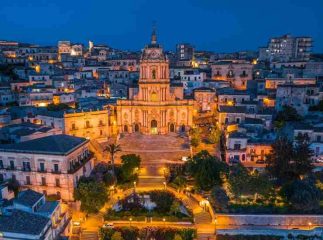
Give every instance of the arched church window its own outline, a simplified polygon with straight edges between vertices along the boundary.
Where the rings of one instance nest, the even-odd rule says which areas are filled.
[[[151,97],[151,101],[158,101],[157,94],[156,92],[152,92]]]
[[[156,79],[156,70],[154,68],[152,71],[152,79]]]

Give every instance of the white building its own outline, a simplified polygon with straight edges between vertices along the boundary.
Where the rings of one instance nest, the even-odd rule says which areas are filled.
[[[88,149],[89,141],[84,138],[80,138],[67,135],[54,135],[14,144],[0,145],[0,180],[16,179],[22,187],[29,188],[45,194],[54,194],[60,196],[63,200],[72,201],[74,189],[78,181],[81,176],[89,176],[94,164],[94,160]]]

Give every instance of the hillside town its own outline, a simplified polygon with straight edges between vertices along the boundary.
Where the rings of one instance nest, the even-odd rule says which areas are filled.
[[[301,239],[323,239],[323,54],[312,52],[314,40],[309,36],[284,35],[270,38],[266,46],[254,46],[258,50],[227,53],[207,51],[195,48],[192,43],[179,43],[172,49],[164,49],[155,26],[142,51],[127,51],[91,41],[86,44],[60,40],[55,47],[5,40],[0,42],[0,239],[204,239],[236,239],[236,235],[259,236],[251,239],[299,239],[300,235],[309,237]],[[161,234],[168,231],[170,238]]]

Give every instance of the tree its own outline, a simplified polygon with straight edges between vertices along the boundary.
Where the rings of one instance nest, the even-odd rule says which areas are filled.
[[[215,144],[219,143],[221,135],[221,130],[219,128],[213,127],[212,127],[208,136],[208,141],[213,144]]]
[[[121,156],[121,160],[122,164],[120,171],[121,169],[121,176],[123,181],[127,182],[132,180],[136,177],[135,173],[135,169],[140,167],[141,159],[139,155],[133,154],[127,154],[129,155],[125,155]]]
[[[102,179],[106,186],[111,186],[115,185],[116,181],[116,177],[111,174],[112,173],[107,172],[103,175],[103,179]]]
[[[112,235],[113,235],[114,231],[113,229],[109,228],[102,228],[102,226],[99,230],[99,239],[106,240],[110,240]]]
[[[161,191],[155,190],[150,193],[151,201],[155,203],[156,204],[156,208],[155,208],[157,212],[162,213],[169,212],[172,205],[175,200],[175,198],[174,194],[171,193],[166,191]]]
[[[308,179],[304,179],[306,180],[296,180],[290,183],[285,184],[282,188],[280,193],[285,200],[287,202],[291,205],[293,209],[300,211],[309,212],[316,210],[320,208],[320,190],[316,187],[314,182]]]
[[[174,240],[183,240],[181,236],[182,235],[176,234],[174,236]]]
[[[111,144],[107,145],[105,151],[107,151],[110,155],[113,176],[115,176],[115,171],[114,158],[116,153],[121,151],[121,149],[120,145],[116,144],[112,143],[114,144]]]
[[[18,196],[20,186],[19,182],[15,179],[10,179],[8,182],[8,189],[11,191],[13,191],[15,196]]]
[[[310,143],[309,138],[307,135],[300,135],[296,137],[296,143],[294,148],[293,165],[293,170],[295,175],[299,178],[304,175],[308,174],[312,171],[313,167],[312,161],[313,151],[309,148]]]
[[[296,109],[290,106],[284,105],[282,110],[278,112],[277,116],[276,117],[275,121],[281,121],[285,122],[292,121],[299,121],[303,118],[298,114]]]
[[[59,111],[71,109],[71,107],[64,103],[60,103],[58,104],[48,104],[47,106],[47,110],[50,111]]]
[[[323,100],[320,100],[320,102],[318,104],[314,106],[310,106],[309,109],[311,111],[318,111],[323,112]]]
[[[296,139],[296,143],[293,147],[293,143],[288,140],[287,138],[283,137],[278,138],[272,145],[272,149],[271,153],[267,157],[267,165],[266,169],[271,175],[271,176],[275,177],[278,183],[281,184],[298,179],[300,179],[305,175],[311,173],[313,166],[311,158],[313,153],[309,146],[309,141],[308,137],[300,135]]]
[[[250,180],[250,178],[248,170],[240,163],[230,167],[230,173],[227,179],[228,183],[228,189],[230,193],[235,199],[236,201],[239,200],[242,194],[249,194],[249,188],[248,184]]]
[[[75,187],[74,196],[75,200],[77,200],[81,201],[81,210],[86,212],[89,213],[97,213],[104,205],[105,201],[106,201],[108,196],[106,188],[103,182],[96,182],[95,180],[86,178],[81,178],[76,188]]]
[[[210,155],[208,151],[203,150],[193,156],[193,158],[186,162],[186,167],[189,174],[194,177],[196,186],[201,189],[207,191],[211,189],[215,185],[220,185],[222,182],[221,178],[221,174],[227,171],[227,165],[214,156]]]
[[[192,128],[191,130],[190,128],[191,144],[193,147],[197,147],[200,143],[201,139],[200,133],[201,135],[201,130],[198,128]]]
[[[124,239],[121,234],[121,233],[117,231],[111,236],[111,240],[124,240]]]
[[[291,164],[294,152],[293,149],[293,144],[287,138],[283,137],[279,137],[272,145],[272,149],[270,153],[267,157],[266,160],[267,166],[266,164],[266,169],[271,176],[275,178],[279,184],[295,179],[294,172],[292,171]]]
[[[186,186],[187,185],[187,181],[185,177],[183,176],[178,176],[174,179],[173,183],[178,187],[179,191],[183,190]]]
[[[174,215],[176,216],[180,211],[180,205],[181,207],[180,203],[176,200],[174,200],[170,208],[170,212]]]
[[[212,206],[218,211],[227,212],[228,205],[229,201],[229,197],[227,196],[226,192],[223,188],[219,186],[215,186],[212,190],[211,195],[211,197],[210,201]]]

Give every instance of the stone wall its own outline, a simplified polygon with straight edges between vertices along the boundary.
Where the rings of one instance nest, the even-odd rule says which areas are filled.
[[[238,214],[217,214],[216,216],[218,229],[227,226],[239,226],[243,225],[246,226],[250,225],[255,226],[283,226],[288,227],[309,226],[309,225],[313,227],[318,226],[323,226],[323,215],[259,215],[255,215],[250,214],[246,215]]]

